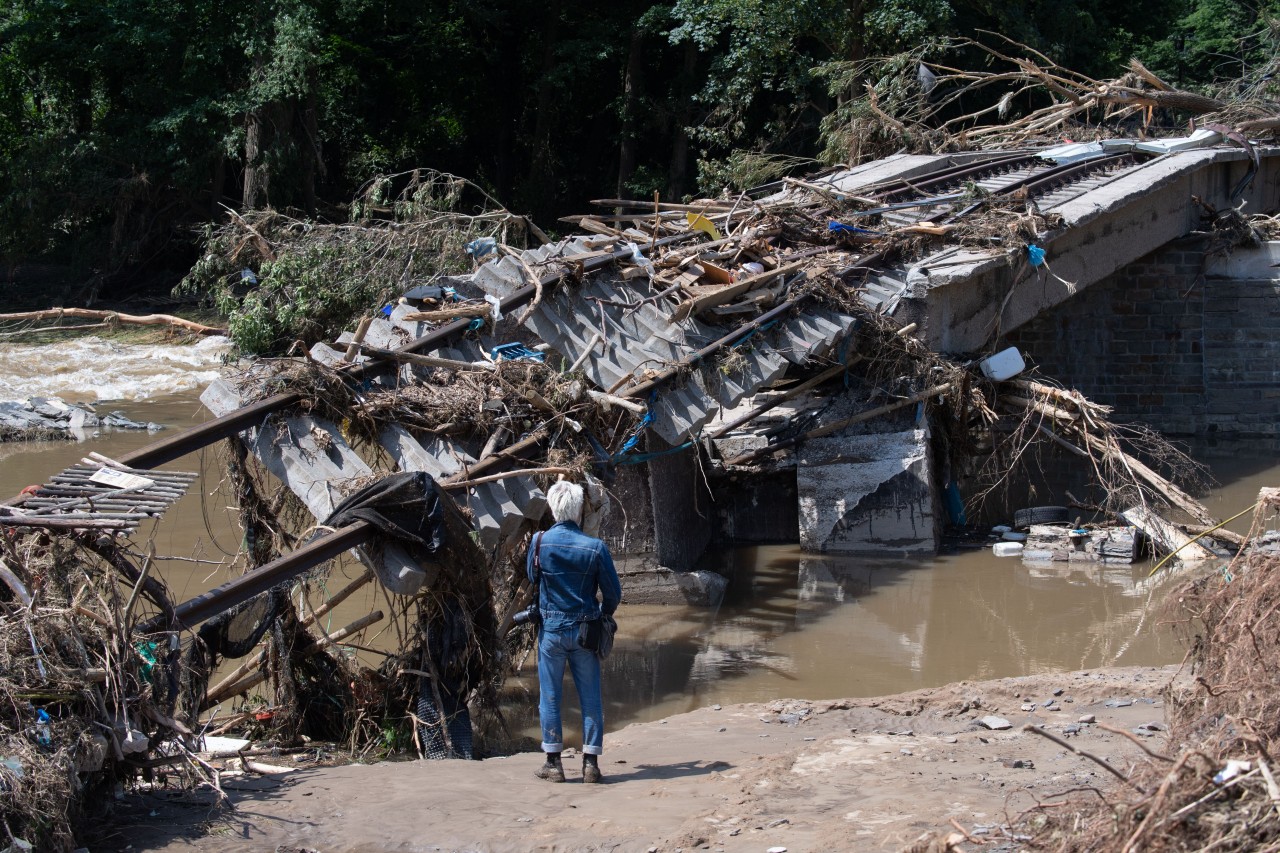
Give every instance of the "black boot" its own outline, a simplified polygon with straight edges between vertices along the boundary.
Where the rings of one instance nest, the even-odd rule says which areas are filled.
[[[583,761],[583,783],[598,783],[602,782],[602,776],[598,764],[598,756],[591,754],[584,754]]]
[[[558,751],[554,753],[546,753],[546,762],[534,773],[537,777],[548,781],[560,783],[565,782],[565,776],[561,759],[561,755]]]

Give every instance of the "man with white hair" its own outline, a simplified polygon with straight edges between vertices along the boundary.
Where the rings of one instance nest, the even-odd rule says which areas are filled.
[[[561,697],[566,663],[573,676],[583,717],[583,781],[590,784],[602,781],[598,760],[603,744],[603,710],[600,660],[595,652],[579,645],[579,627],[581,623],[613,615],[621,600],[621,584],[606,544],[581,532],[584,492],[582,485],[560,480],[548,490],[547,499],[556,523],[547,531],[535,534],[527,559],[527,575],[537,589],[541,621],[538,638],[539,712],[545,763],[536,772],[537,777],[554,782],[566,781],[560,755],[564,748],[561,719]]]

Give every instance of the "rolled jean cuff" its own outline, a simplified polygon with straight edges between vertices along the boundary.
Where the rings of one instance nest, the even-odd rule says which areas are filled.
[[[597,756],[602,755],[602,747],[591,745],[584,745],[583,750],[583,754],[595,755]]]
[[[556,753],[563,752],[565,744],[561,743],[550,744],[543,741],[542,745],[542,750],[546,753]]]

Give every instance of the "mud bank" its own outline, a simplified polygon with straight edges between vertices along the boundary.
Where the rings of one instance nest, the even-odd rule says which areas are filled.
[[[898,850],[927,832],[954,833],[953,819],[974,837],[993,842],[982,849],[1015,850],[1023,846],[1005,830],[1020,813],[1069,789],[1106,788],[1113,780],[1105,769],[1022,727],[1032,723],[1123,770],[1141,754],[1133,741],[1101,728],[1101,724],[1138,734],[1151,749],[1164,747],[1163,689],[1177,668],[1132,667],[960,683],[888,697],[814,702],[790,700],[707,708],[609,733],[602,762],[606,785],[581,785],[578,756],[566,759],[570,782],[558,786],[533,778],[539,755],[525,754],[477,762],[409,762],[324,768],[227,782],[234,809],[210,812],[211,795],[156,791],[120,802],[111,836],[90,849],[149,851],[307,850],[322,853],[380,853],[384,851],[519,851],[676,850],[753,851]],[[978,721],[1002,717],[1012,728],[993,731]]]

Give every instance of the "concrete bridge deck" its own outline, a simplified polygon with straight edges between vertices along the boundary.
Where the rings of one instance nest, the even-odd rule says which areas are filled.
[[[1061,215],[1063,224],[1045,240],[1047,271],[1032,270],[1025,261],[1025,253],[998,246],[986,251],[947,247],[896,272],[906,287],[892,314],[903,323],[918,322],[922,338],[937,351],[959,353],[981,350],[997,334],[1008,332],[1156,249],[1201,227],[1202,202],[1220,210],[1237,207],[1246,215],[1280,209],[1280,147],[1256,148],[1259,169],[1235,199],[1231,194],[1250,171],[1250,154],[1238,147],[1221,142],[1211,147],[1166,153],[1110,174],[1076,183],[1039,201],[1040,213]],[[973,161],[974,153],[935,156],[897,155],[831,176],[825,182],[851,193],[896,179],[921,180],[944,168]]]

